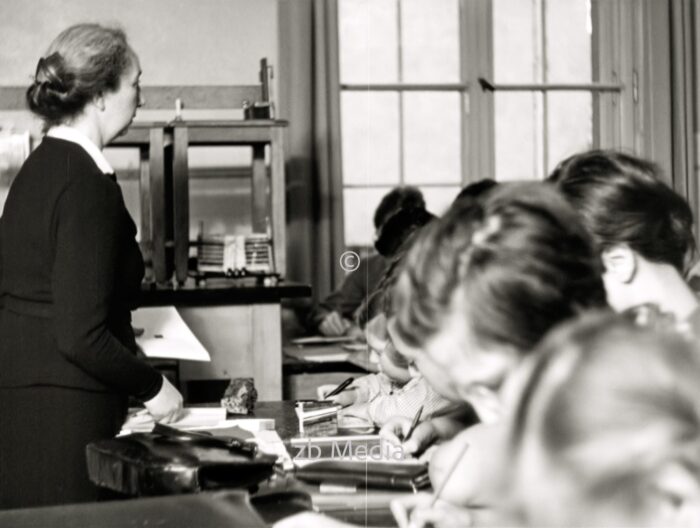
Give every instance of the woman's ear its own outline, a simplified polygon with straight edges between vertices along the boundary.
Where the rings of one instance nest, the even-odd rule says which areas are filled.
[[[104,111],[106,107],[104,95],[100,93],[93,98],[93,102],[97,108],[101,111]]]
[[[650,504],[657,504],[656,516],[660,525],[675,528],[700,526],[700,484],[697,478],[687,467],[674,462],[667,464],[655,475],[653,488],[657,496],[655,501],[650,501]]]
[[[637,269],[638,264],[636,255],[628,246],[622,245],[617,245],[607,249],[602,252],[602,260],[605,268],[605,272],[608,277],[625,284],[629,283],[634,279]]]

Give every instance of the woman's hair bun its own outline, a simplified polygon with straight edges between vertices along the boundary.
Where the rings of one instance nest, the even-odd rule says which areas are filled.
[[[67,71],[63,58],[57,51],[48,56],[41,58],[37,65],[34,83],[27,89],[27,100],[31,110],[46,120],[54,120],[65,114],[67,109],[79,109],[82,101],[77,101],[72,89],[72,75]]]

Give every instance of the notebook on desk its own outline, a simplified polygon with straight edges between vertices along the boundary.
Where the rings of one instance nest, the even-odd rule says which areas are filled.
[[[392,444],[376,434],[360,434],[356,435],[344,435],[291,438],[288,442],[288,449],[296,466],[304,466],[312,462],[324,460],[342,460],[362,462],[390,463],[395,464],[412,465],[421,464],[409,454],[404,452],[403,448]]]
[[[318,335],[316,336],[311,336],[292,339],[291,343],[298,346],[321,345],[351,343],[357,340],[351,336],[324,336]]]
[[[414,491],[430,486],[427,465],[414,458],[403,450],[401,446],[395,446],[376,434],[367,435],[344,435],[320,437],[303,437],[290,439],[288,447],[296,468],[295,475],[298,479],[323,486],[334,485],[356,489],[365,488],[376,488],[394,490]]]
[[[395,490],[416,491],[430,486],[430,482],[427,465],[419,462],[405,463],[396,463],[368,460],[354,460],[326,459],[313,461],[298,468],[295,473],[296,478],[303,481],[321,485],[336,485],[358,489],[373,488]]]

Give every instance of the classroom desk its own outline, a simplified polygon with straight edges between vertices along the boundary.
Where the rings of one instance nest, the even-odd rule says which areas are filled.
[[[282,362],[281,299],[286,298],[311,296],[311,288],[307,285],[282,281],[278,286],[246,286],[234,280],[208,281],[206,286],[199,286],[190,280],[181,286],[149,284],[144,286],[138,301],[138,306],[176,306],[180,314],[211,355],[212,361],[208,363],[187,362],[182,364],[181,373],[183,379],[194,380],[213,380],[253,376],[261,400],[282,400]]]
[[[314,508],[319,511],[340,520],[362,526],[397,526],[389,509],[390,501],[410,494],[410,492],[398,492],[383,490],[369,490],[365,492],[321,493],[318,486],[302,483],[293,478],[293,474],[283,478],[279,478],[261,487],[261,492],[302,490],[310,494]],[[256,406],[250,418],[271,418],[275,420],[275,427],[282,440],[288,440],[299,434],[298,422],[294,409],[295,403],[291,401],[271,402],[259,401]]]
[[[370,353],[368,348],[358,351],[350,351],[337,344],[329,345],[310,345],[301,346],[289,343],[283,346],[285,371],[289,370],[295,372],[326,372],[336,369],[347,368],[348,364],[357,367],[359,372],[371,373],[378,372],[378,363],[370,361]]]
[[[408,492],[396,492],[381,490],[370,490],[363,492],[321,493],[319,486],[308,484],[295,479],[293,470],[283,475],[276,475],[271,479],[260,484],[257,490],[249,495],[252,504],[261,503],[257,500],[275,493],[300,493],[309,495],[314,509],[340,520],[357,524],[361,526],[395,526],[389,507],[389,502],[393,499],[411,494]],[[298,421],[294,412],[295,402],[289,401],[258,401],[250,418],[270,418],[275,420],[275,428],[283,442],[299,435]],[[260,511],[262,517],[269,518],[279,514],[290,505],[279,506],[272,501],[265,506],[269,511]],[[129,499],[129,505],[135,502],[153,500],[146,498]],[[182,526],[176,522],[172,524],[157,523],[158,526]],[[209,491],[196,495],[209,495]],[[240,526],[240,524],[233,523],[229,526]],[[191,495],[179,497],[193,497]]]
[[[300,346],[286,343],[283,347],[284,399],[304,399],[317,397],[317,387],[321,385],[337,384],[349,377],[358,377],[378,371],[378,363],[370,361],[370,354],[368,350],[358,351],[348,351],[340,345]]]

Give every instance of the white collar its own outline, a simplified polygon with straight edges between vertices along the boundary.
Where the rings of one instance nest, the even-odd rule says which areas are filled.
[[[87,136],[77,129],[66,125],[58,125],[50,129],[46,134],[46,136],[69,141],[80,145],[93,160],[101,171],[106,174],[113,174],[114,170],[102,152]]]

